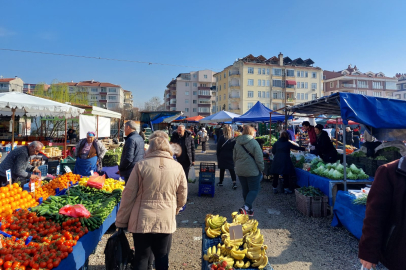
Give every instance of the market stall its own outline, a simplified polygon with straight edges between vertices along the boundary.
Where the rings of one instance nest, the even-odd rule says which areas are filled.
[[[234,118],[239,117],[241,116],[239,115],[231,112],[225,111],[224,110],[204,118],[199,121],[199,123],[220,123],[229,122],[233,120]]]
[[[281,114],[274,112],[265,106],[260,102],[258,101],[254,106],[245,113],[239,117],[237,117],[233,118],[233,122],[250,123],[259,122],[263,123],[270,122],[276,122],[280,121],[281,122],[285,121],[285,116]],[[293,117],[289,117],[290,120]]]

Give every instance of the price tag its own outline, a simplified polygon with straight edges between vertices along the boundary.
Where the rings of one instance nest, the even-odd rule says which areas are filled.
[[[92,175],[93,177],[94,172],[92,169],[90,172],[91,177]]]
[[[72,172],[70,168],[68,166],[64,166],[65,172],[67,173]]]
[[[35,182],[34,182],[30,184],[31,186],[31,192],[35,192]]]
[[[11,187],[12,181],[11,174],[11,170],[9,169],[10,170],[6,170],[6,173],[7,183],[8,181]]]
[[[60,165],[58,165],[56,169],[56,175],[59,175],[60,173]]]

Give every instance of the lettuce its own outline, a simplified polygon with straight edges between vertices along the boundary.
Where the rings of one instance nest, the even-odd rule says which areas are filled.
[[[347,174],[347,179],[353,180],[357,180],[358,178],[358,176],[357,175],[352,173],[350,169],[349,172]]]
[[[336,170],[343,174],[344,170],[344,166],[340,164],[339,163],[336,167]]]
[[[352,164],[349,169],[353,172],[351,173],[358,174],[360,173],[360,169],[359,169],[353,164]]]

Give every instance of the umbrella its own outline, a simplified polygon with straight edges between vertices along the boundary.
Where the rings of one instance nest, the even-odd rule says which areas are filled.
[[[215,123],[223,122],[227,122],[232,121],[232,119],[236,117],[240,117],[240,115],[231,112],[225,111],[221,111],[214,114],[200,120],[199,122],[202,123],[210,123],[217,122]]]

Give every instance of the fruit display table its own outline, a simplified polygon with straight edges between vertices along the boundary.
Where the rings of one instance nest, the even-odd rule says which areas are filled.
[[[111,213],[105,220],[101,227],[93,231],[90,231],[78,240],[76,245],[73,247],[73,251],[69,254],[67,258],[61,261],[60,265],[53,269],[59,270],[74,269],[78,270],[82,268],[87,262],[89,256],[93,253],[101,239],[104,234],[108,229],[115,221],[117,213],[119,208],[119,203],[112,211]]]
[[[365,217],[366,205],[357,205],[353,204],[355,197],[351,195],[347,192],[342,191],[338,191],[336,198],[336,202],[335,203],[333,212],[334,214],[331,226],[336,227],[342,225],[359,240],[362,234],[363,221]]]
[[[312,174],[301,169],[295,168],[296,173],[297,177],[297,184],[302,187],[303,186],[311,186],[319,188],[324,194],[328,195],[329,199],[329,206],[333,206],[335,202],[339,184],[340,185],[344,185],[344,180],[333,180],[313,174]],[[347,185],[359,185],[372,184],[373,178],[371,178],[364,180],[347,180]]]

